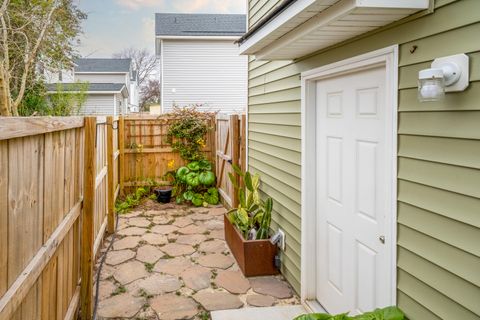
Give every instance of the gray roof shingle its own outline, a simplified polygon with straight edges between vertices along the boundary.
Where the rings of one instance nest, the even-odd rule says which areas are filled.
[[[125,84],[121,83],[89,83],[88,92],[118,92],[122,90]],[[58,85],[61,85],[63,91],[78,91],[79,87],[77,83],[63,83],[59,84],[55,83],[51,83],[46,85],[48,91],[50,92],[57,91]]]
[[[182,14],[160,13],[156,13],[155,20],[155,28],[156,36],[240,36],[246,32],[246,15],[242,14]]]
[[[122,72],[129,73],[131,64],[131,59],[103,58],[83,58],[75,60],[75,72]]]

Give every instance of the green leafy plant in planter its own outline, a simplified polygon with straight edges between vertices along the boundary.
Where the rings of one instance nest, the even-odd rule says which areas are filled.
[[[348,313],[345,313],[336,315],[332,315],[321,313],[307,314],[299,316],[292,320],[404,320],[405,317],[402,311],[396,307],[392,306],[387,308],[375,309],[374,311],[368,312],[355,316],[348,316]]]
[[[238,195],[239,203],[238,207],[231,210],[227,213],[230,222],[241,232],[245,239],[265,239],[269,238],[273,200],[269,197],[263,201],[259,195],[260,177],[259,173],[252,174],[248,171],[242,172],[238,166],[233,166],[235,172],[241,177],[244,182],[247,192],[241,187],[238,180],[233,174],[229,173],[229,178],[234,188]]]
[[[205,160],[191,162],[185,166],[179,168],[175,171],[171,171],[167,174],[172,182],[173,188],[173,194],[176,198],[176,203],[190,202],[195,206],[205,206],[218,204],[219,200],[218,190],[214,186],[216,179],[215,175],[212,171],[212,166],[210,162]]]

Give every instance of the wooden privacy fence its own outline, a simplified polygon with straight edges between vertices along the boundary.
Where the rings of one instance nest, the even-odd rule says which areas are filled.
[[[224,115],[218,114],[216,121],[216,166],[217,186],[225,204],[230,207],[238,207],[238,198],[227,174],[232,173],[238,180],[238,176],[233,169],[233,165],[237,165],[242,171],[246,171],[246,119],[245,115]]]
[[[175,169],[186,163],[177,152],[173,152],[172,148],[167,142],[167,135],[169,127],[173,119],[168,117],[138,116],[129,116],[124,118],[120,125],[120,155],[124,170],[121,173],[121,184],[127,189],[138,186],[144,185],[146,180],[151,179],[158,182],[162,182],[164,173],[172,169],[168,167],[168,163],[173,161]],[[207,135],[203,151],[208,159],[213,163],[215,162],[214,151],[215,153],[215,130],[211,129]],[[210,124],[213,129],[215,126],[215,120],[213,117]]]
[[[0,118],[0,320],[13,319],[74,319],[80,305],[83,319],[90,319],[92,312],[92,294],[94,257],[100,246],[105,228],[113,227],[113,204],[119,191],[118,180],[118,151],[116,141],[115,123],[119,120],[111,117],[105,118],[58,117],[54,118]]]
[[[146,179],[161,181],[166,171],[170,170],[167,163],[174,161],[174,169],[185,163],[177,153],[173,151],[167,141],[167,133],[172,119],[159,117],[132,117],[64,117],[0,118],[0,320],[15,319],[74,319],[80,308],[82,319],[91,319],[93,308],[93,268],[105,231],[113,232],[115,225],[114,202],[124,187],[129,188],[144,184]],[[209,130],[204,151],[208,160],[216,164],[219,192],[228,206],[236,206],[238,202],[227,175],[232,169],[233,163],[245,170],[245,116],[232,115],[227,117],[221,116],[211,121],[211,127],[217,130]]]

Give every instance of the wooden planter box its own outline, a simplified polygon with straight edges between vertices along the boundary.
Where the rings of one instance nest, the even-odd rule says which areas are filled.
[[[225,214],[224,217],[225,239],[239,266],[243,273],[246,277],[278,274],[279,272],[274,265],[274,261],[277,250],[277,246],[272,244],[269,240],[245,240],[240,232],[229,221],[227,214]]]

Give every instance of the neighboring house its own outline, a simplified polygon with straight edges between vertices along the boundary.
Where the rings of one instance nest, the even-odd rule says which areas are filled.
[[[75,66],[73,71],[64,71],[53,73],[46,73],[45,78],[48,84],[48,89],[53,92],[56,91],[56,83],[61,83],[65,84],[65,90],[75,90],[75,86],[69,84],[80,81],[80,82],[89,82],[88,97],[80,112],[82,114],[115,115],[122,114],[126,114],[130,112],[138,112],[139,98],[137,72],[132,69],[132,59],[101,58],[83,58],[75,60]]]
[[[164,112],[168,112],[174,104],[181,106],[195,104],[202,104],[202,110],[216,110],[227,113],[244,112],[247,102],[247,57],[238,55],[238,47],[234,43],[246,30],[246,16],[233,14],[170,14],[156,13],[156,52],[160,62],[161,104]]]
[[[262,192],[274,199],[273,229],[282,228],[286,234],[286,249],[282,254],[282,272],[301,296],[303,302],[315,310],[326,309],[330,313],[367,311],[379,306],[398,305],[410,319],[480,319],[480,1],[474,0],[415,0],[289,1],[249,1],[249,31],[240,41],[240,53],[249,55],[248,152],[249,169],[262,173]],[[420,103],[417,93],[419,70],[430,68],[433,59],[467,53],[471,68],[464,68],[461,75],[466,77],[467,90],[447,93],[444,101]],[[423,87],[423,96],[440,94],[438,83],[431,92]]]

